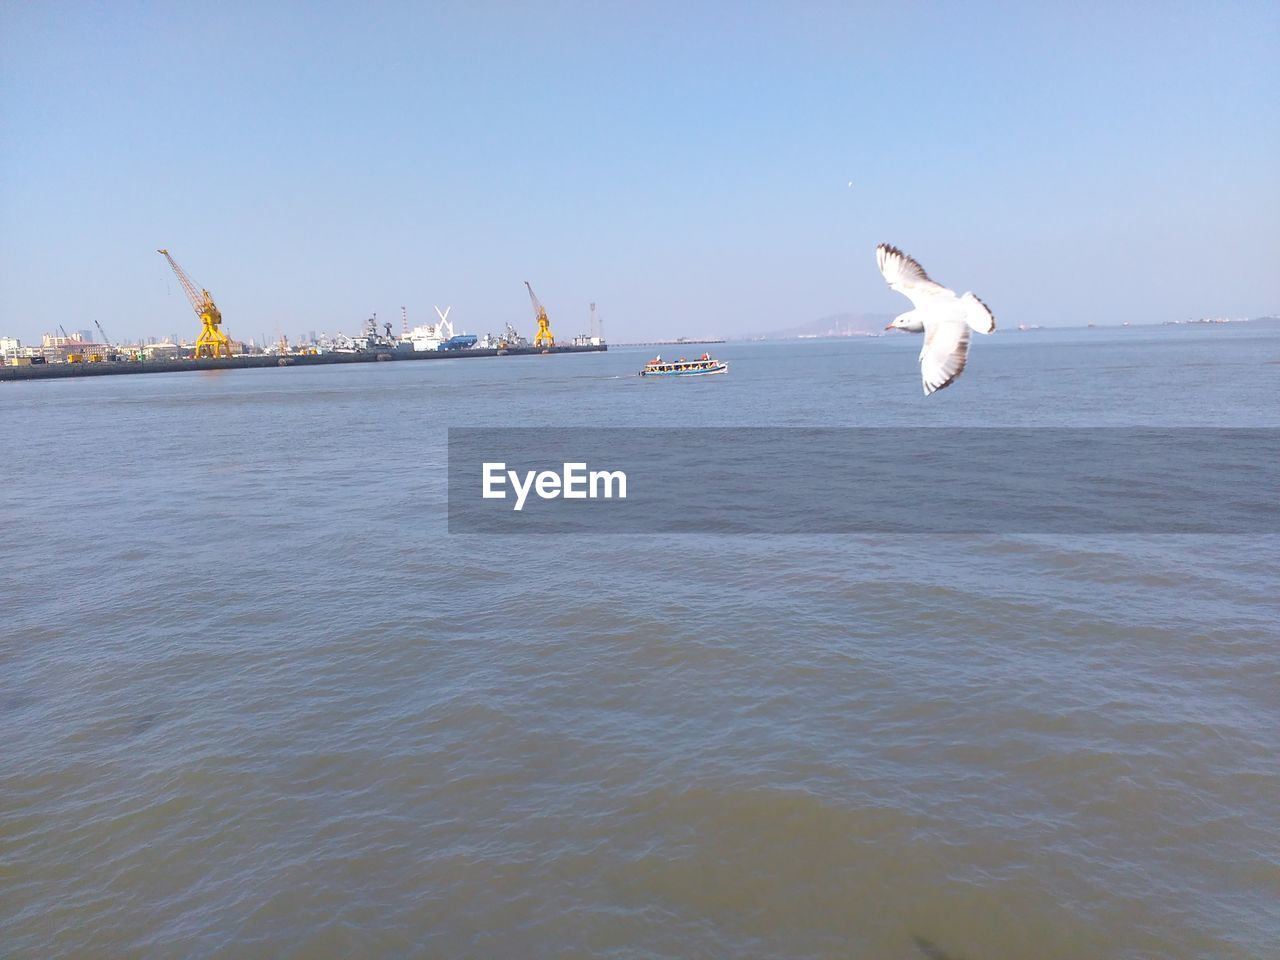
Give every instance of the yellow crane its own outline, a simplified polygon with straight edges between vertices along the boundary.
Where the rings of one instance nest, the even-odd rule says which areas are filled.
[[[537,325],[537,330],[534,340],[534,347],[551,347],[554,343],[554,338],[549,324],[549,320],[545,309],[534,293],[529,282],[525,281],[535,313]]]
[[[164,256],[178,279],[191,304],[202,323],[202,328],[196,342],[194,356],[198,358],[204,356],[210,357],[231,356],[231,340],[220,328],[222,317],[208,290],[201,289],[197,293],[197,287],[173,258],[166,249],[159,249],[158,252]]]

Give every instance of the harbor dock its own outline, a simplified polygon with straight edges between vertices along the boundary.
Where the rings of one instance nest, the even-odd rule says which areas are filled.
[[[605,343],[582,345],[557,345],[546,347],[520,347],[414,351],[408,350],[387,350],[309,354],[271,355],[260,354],[161,360],[40,363],[0,367],[0,382],[134,374],[304,366],[335,364],[435,360],[506,356],[605,352],[608,348]]]

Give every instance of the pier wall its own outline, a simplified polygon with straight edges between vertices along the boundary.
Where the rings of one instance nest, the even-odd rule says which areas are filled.
[[[0,382],[100,376],[277,367],[311,366],[336,364],[458,359],[500,356],[498,349],[471,349],[443,351],[388,351],[285,356],[243,355],[234,357],[146,361],[115,361],[39,364],[16,366],[0,366]],[[504,355],[525,355],[606,352],[607,344],[582,346],[565,345],[548,348],[510,348],[500,352]]]

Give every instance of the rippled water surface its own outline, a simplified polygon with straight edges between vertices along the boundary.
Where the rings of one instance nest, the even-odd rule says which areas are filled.
[[[1280,631],[1280,545],[1274,537],[462,537],[445,532],[444,428],[472,425],[1280,425],[1280,334],[1258,329],[1009,332],[975,343],[970,369],[953,390],[921,398],[912,338],[715,347],[733,365],[729,376],[678,383],[635,379],[644,352],[286,369],[0,384],[0,957],[845,957],[894,958],[1273,957],[1280,942]]]

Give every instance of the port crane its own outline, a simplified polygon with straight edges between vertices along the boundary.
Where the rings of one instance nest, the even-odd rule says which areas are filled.
[[[545,309],[534,293],[529,282],[525,281],[535,313],[537,328],[534,340],[534,347],[551,347],[555,341],[549,324],[549,320]]]
[[[201,320],[202,328],[195,345],[194,357],[207,357],[231,356],[230,339],[220,328],[222,317],[208,290],[201,288],[197,293],[197,287],[165,248],[158,251],[165,257],[180,283],[194,310]]]
[[[70,363],[75,363],[82,362],[83,358],[83,354],[79,352],[68,352],[66,355],[66,361]],[[73,342],[63,325],[59,323],[58,327],[62,334],[64,348],[70,347]]]
[[[124,359],[123,355],[117,350],[101,325],[99,321],[95,319],[94,323],[101,337],[106,348],[105,359],[115,361]]]

